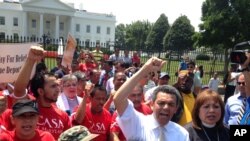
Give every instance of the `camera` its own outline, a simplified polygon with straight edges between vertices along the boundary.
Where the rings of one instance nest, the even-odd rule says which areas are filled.
[[[246,53],[249,53],[250,50],[247,48],[250,48],[250,41],[245,41],[247,42],[242,42],[235,45],[233,50],[230,54],[230,61],[233,63],[239,64],[243,64],[246,60],[247,58]]]

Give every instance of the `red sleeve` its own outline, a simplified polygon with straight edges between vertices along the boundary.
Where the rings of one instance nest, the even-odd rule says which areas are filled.
[[[6,111],[5,109],[5,113],[4,111],[1,116],[2,116],[2,124],[6,129],[10,131],[14,130],[14,126],[11,122],[10,117],[12,114],[12,109],[7,109]]]
[[[113,116],[112,117],[110,129],[110,132],[119,132],[117,133],[121,132],[121,130],[117,122],[116,123],[117,112],[114,112]]]
[[[12,136],[11,136],[10,132],[6,131],[1,131],[1,128],[0,131],[0,141],[14,141]]]

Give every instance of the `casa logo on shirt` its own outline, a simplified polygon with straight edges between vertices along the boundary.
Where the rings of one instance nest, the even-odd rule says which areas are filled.
[[[91,131],[95,133],[104,134],[106,133],[106,129],[104,123],[99,123],[101,122],[93,123],[92,121],[91,126],[89,129]]]
[[[39,121],[37,125],[38,125],[38,128],[42,130],[47,129],[47,131],[52,132],[57,132],[55,131],[51,131],[54,130],[59,130],[64,129],[64,125],[62,121],[62,120],[55,118],[45,118],[42,116],[40,116]]]

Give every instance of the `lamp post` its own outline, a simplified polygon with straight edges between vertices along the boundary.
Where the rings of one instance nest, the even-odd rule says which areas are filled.
[[[46,38],[47,38],[46,34],[44,34],[42,35],[43,41],[43,48],[45,48],[46,42]]]

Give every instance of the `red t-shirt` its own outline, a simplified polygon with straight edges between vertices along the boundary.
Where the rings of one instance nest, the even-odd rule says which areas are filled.
[[[14,104],[14,103],[18,100],[14,98],[10,95],[8,95],[7,98],[7,108],[11,109]],[[27,94],[26,98],[31,100],[35,100],[36,99],[33,95],[29,94]]]
[[[47,131],[51,133],[54,137],[57,140],[61,133],[66,130],[70,128],[71,126],[71,122],[66,112],[63,111],[58,108],[54,105],[52,103],[52,106],[50,108],[42,107],[40,105],[39,109],[40,117],[39,115],[39,120],[37,125],[38,129],[45,131]]]
[[[28,140],[24,140],[27,141],[55,141],[54,137],[49,133],[49,132],[36,129],[35,131],[36,133],[35,135],[32,139]],[[5,131],[7,132],[2,132],[0,138],[1,141],[25,141],[17,137],[16,133],[14,132],[16,131],[9,131],[11,132]]]
[[[119,126],[117,122],[116,123],[117,112],[113,112],[115,113],[113,114],[111,123],[110,132],[116,132],[118,133],[118,137],[120,140],[121,141],[126,141],[126,139]],[[148,115],[152,114],[152,110],[146,105],[142,103],[140,107],[136,109],[137,111],[144,114],[144,115]]]
[[[79,70],[83,71],[84,72],[92,70],[96,68],[98,66],[94,63],[85,62],[87,63],[83,63],[79,64]]]
[[[80,124],[88,128],[90,132],[95,134],[99,134],[100,135],[92,140],[95,141],[104,141],[108,140],[108,137],[110,132],[111,118],[111,114],[107,110],[103,108],[103,111],[99,114],[94,114],[92,113],[90,108],[90,104],[89,103],[86,107],[86,111],[85,116],[82,123]],[[73,120],[75,117],[74,116],[73,114]]]
[[[51,104],[53,105],[49,108],[38,106],[40,115],[39,116],[39,120],[37,126],[37,128],[41,130],[50,132],[54,137],[57,140],[61,133],[71,127],[71,122],[66,112],[63,111],[59,109],[53,104]],[[15,127],[14,126],[11,122],[9,117],[12,115],[12,109],[8,109],[3,113],[2,118],[3,116],[3,126],[7,128],[6,129],[11,131],[14,130]]]
[[[8,130],[10,131],[14,130],[15,127],[11,122],[10,116],[12,115],[12,109],[7,109],[2,113],[1,117],[2,121],[1,122],[4,127]]]
[[[140,57],[136,56],[133,56],[132,59],[132,63],[138,63],[136,64],[140,65]]]

